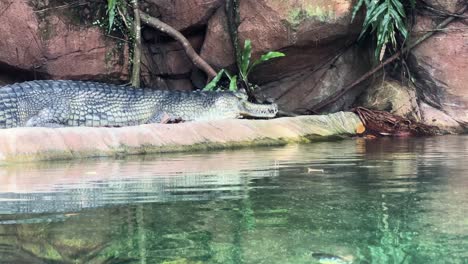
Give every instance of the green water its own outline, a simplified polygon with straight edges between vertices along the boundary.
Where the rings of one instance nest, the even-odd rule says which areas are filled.
[[[450,136],[417,139],[347,140],[306,145],[193,154],[164,155],[153,157],[135,157],[122,160],[100,160],[65,163],[26,164],[19,166],[0,167],[0,263],[280,263],[468,263],[468,136]],[[335,257],[327,262],[326,256]]]

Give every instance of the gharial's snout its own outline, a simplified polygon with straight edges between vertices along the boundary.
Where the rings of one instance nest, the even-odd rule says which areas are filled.
[[[244,101],[239,105],[241,106],[240,113],[243,116],[248,117],[267,118],[271,118],[275,117],[278,112],[278,106],[275,104],[256,104],[245,101]]]

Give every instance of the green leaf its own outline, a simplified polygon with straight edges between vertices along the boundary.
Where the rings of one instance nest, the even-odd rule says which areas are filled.
[[[357,13],[361,8],[364,2],[364,0],[359,0],[354,7],[353,10],[351,22],[354,21],[355,17]]]
[[[369,21],[370,22],[376,21],[380,19],[380,17],[383,13],[383,12],[387,11],[387,6],[383,5],[376,8],[375,12],[372,13],[371,15],[372,15]]]
[[[358,39],[362,39],[366,32],[370,29],[372,34],[378,26],[380,21],[382,20],[382,16],[387,9],[387,5],[381,5],[373,4],[367,11],[366,17],[363,24],[363,29]]]
[[[236,91],[238,90],[237,85],[237,75],[235,75],[231,77],[230,80],[229,90],[232,91]]]
[[[118,0],[108,0],[107,10],[109,26],[108,24],[108,32],[111,32],[114,22],[115,16],[115,12],[117,1]]]
[[[252,69],[259,64],[260,64],[274,58],[283,57],[285,56],[285,54],[281,52],[273,51],[271,51],[263,55],[251,65],[247,72],[248,75]]]
[[[399,13],[401,17],[406,17],[406,16],[403,4],[398,0],[392,0],[393,6],[394,4],[394,10],[395,8],[398,13]]]
[[[271,59],[280,57],[284,57],[285,55],[285,54],[281,52],[271,51],[261,56],[260,59],[255,62],[257,62],[262,63],[260,62],[265,62]]]
[[[384,45],[388,45],[387,48],[391,49],[391,45],[395,51],[398,47],[398,45],[396,36],[399,35],[405,39],[409,36],[408,27],[406,19],[407,7],[405,0],[363,0],[365,1],[357,0],[354,9],[355,12],[365,4],[366,9],[366,13],[359,39],[361,39],[367,35],[372,35],[376,41],[375,57],[378,59]],[[408,0],[413,9],[415,6],[416,0]]]
[[[232,80],[233,76],[226,70],[224,72],[226,76],[227,76],[229,80]]]
[[[217,74],[203,89],[203,91],[213,91],[216,87],[223,74],[225,72],[224,68],[217,73]]]
[[[249,68],[251,55],[252,49],[251,41],[250,39],[246,39],[244,45],[244,47],[241,58],[241,74],[244,79],[247,77],[247,73]]]

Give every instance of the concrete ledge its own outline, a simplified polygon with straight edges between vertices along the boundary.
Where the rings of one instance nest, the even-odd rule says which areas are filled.
[[[248,146],[282,145],[295,142],[309,142],[322,138],[335,136],[340,137],[354,135],[357,128],[362,125],[359,119],[354,113],[346,112],[340,112],[334,114],[319,116],[303,116],[291,118],[281,118],[270,120],[227,120],[208,122],[194,122],[175,124],[155,124],[118,128],[100,128],[76,127],[52,129],[48,128],[17,128],[0,130],[0,163],[18,162],[38,160],[52,160],[139,154],[228,148]]]

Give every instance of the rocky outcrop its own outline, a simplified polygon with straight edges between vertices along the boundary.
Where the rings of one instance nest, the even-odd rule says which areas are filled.
[[[100,28],[92,25],[83,25],[73,20],[73,10],[87,10],[85,5],[73,5],[57,8],[61,1],[47,1],[44,5],[43,1],[28,0],[6,0],[0,2],[0,31],[3,35],[0,39],[0,66],[5,69],[12,70],[17,70],[28,73],[28,79],[39,78],[66,79],[84,79],[113,81],[126,80],[128,76],[128,61],[125,49],[119,42],[106,36]]]
[[[421,109],[422,114],[427,122],[450,127],[457,130],[468,128],[468,88],[467,90],[468,78],[468,36],[465,22],[461,20],[452,23],[443,31],[437,33],[431,38],[422,43],[411,52],[411,62],[410,66],[415,78],[419,96],[424,105]],[[434,28],[440,21],[439,17],[429,14],[422,14],[417,16],[415,28],[415,38]],[[467,3],[463,0],[459,1],[452,1],[432,0],[426,2],[430,4],[435,8],[445,12],[454,13]],[[444,123],[443,120],[450,120]],[[468,15],[467,11],[464,16]]]
[[[251,80],[263,87],[257,91],[260,97],[276,99],[283,109],[298,112],[315,104],[364,72],[368,67],[368,58],[363,50],[348,47],[360,30],[360,21],[351,22],[352,0],[313,1],[268,1],[240,0],[241,23],[239,28],[240,40],[251,39],[253,44],[253,57],[256,58],[267,51],[280,50],[286,53],[286,57],[260,66],[253,72]],[[89,24],[99,18],[92,15],[96,7],[84,2],[70,3],[58,8],[60,1],[21,0],[17,1],[9,0],[1,2],[0,9],[4,13],[0,19],[1,30],[8,33],[0,41],[0,49],[13,52],[0,52],[0,66],[29,73],[26,79],[42,78],[63,79],[78,79],[115,81],[128,79],[128,52],[119,45],[118,41],[105,36],[104,30]],[[224,0],[192,0],[186,1],[146,0],[141,3],[142,9],[185,34],[198,52],[218,70],[234,65],[233,49],[228,35]],[[143,63],[143,80],[145,85],[166,89],[179,89],[186,90],[203,87],[206,83],[206,78],[190,61],[180,45],[162,33],[146,27],[142,30],[145,43]],[[331,111],[347,108],[354,100],[358,92],[347,94],[346,99],[326,110]],[[26,38],[16,32],[25,32]]]
[[[370,109],[377,110],[386,111],[413,121],[420,122],[427,125],[439,127],[445,133],[464,133],[464,128],[455,119],[443,111],[421,100],[421,96],[417,89],[411,83],[390,79],[382,81],[377,81],[370,85],[358,100],[357,105],[363,106]]]
[[[422,123],[439,127],[441,129],[449,133],[462,133],[466,132],[466,127],[458,122],[454,117],[449,115],[443,111],[428,104],[424,102],[420,102],[419,107],[419,111],[421,114],[421,119]]]
[[[148,32],[144,36],[147,48],[144,52],[143,64],[147,66],[143,70],[143,81],[148,85],[162,89],[189,90],[193,89],[194,85],[191,79],[192,75],[199,72],[188,57],[185,51],[180,43],[173,40],[157,40],[157,34],[154,29],[146,28],[144,32]],[[196,52],[200,51],[204,38],[203,34],[197,34],[187,36],[187,38]],[[202,76],[201,84],[198,88],[203,87],[206,83],[206,77]]]
[[[220,6],[224,4],[224,0],[145,0],[142,6],[145,10],[169,25],[180,31],[188,31],[205,26],[212,15]]]
[[[282,59],[281,63],[276,63],[277,68],[269,67],[268,73],[264,70],[258,79],[265,81],[272,79],[277,79],[277,70],[282,69],[282,74],[313,65],[327,56],[345,46],[347,41],[353,41],[355,36],[360,30],[359,26],[353,25],[351,21],[352,1],[334,0],[324,3],[320,1],[274,1],[261,0],[259,1],[245,0],[240,2],[240,16],[241,23],[238,30],[241,43],[246,39],[252,40],[253,52],[253,57],[258,57],[263,53],[273,50],[285,51],[289,55]],[[225,10],[220,8],[209,23],[207,35],[202,51],[202,56],[215,67],[224,68],[234,64],[234,57],[228,34]],[[319,49],[335,42],[342,42],[328,50],[329,54]],[[313,45],[318,51],[310,53],[303,51]],[[287,64],[292,67],[287,69],[282,68],[283,64],[292,61],[296,62]]]
[[[460,133],[466,132],[468,128],[468,92],[467,88],[468,78],[468,59],[467,30],[463,21],[459,20],[450,24],[442,31],[438,32],[411,50],[408,60],[411,77],[411,82],[403,80],[397,81],[387,78],[383,83],[379,81],[372,83],[361,97],[359,104],[372,109],[383,110],[429,125],[436,126],[447,132]],[[461,9],[466,1],[425,0],[430,8],[426,9],[418,9],[412,39],[414,40],[431,31],[449,14]]]
[[[143,80],[146,85],[163,89],[190,90],[197,88],[202,88],[206,83],[206,77],[195,67],[186,54],[180,43],[176,42],[162,33],[148,27],[143,29],[143,38],[147,47],[144,57]],[[225,4],[223,0],[178,0],[174,1],[162,0],[147,0],[142,3],[143,10],[183,33],[191,43],[195,51],[199,53],[203,44],[206,28],[208,21],[216,10]]]
[[[352,0],[315,1],[265,1],[240,0],[241,23],[238,29],[241,43],[250,38],[253,45],[253,57],[257,58],[262,54],[272,50],[280,50],[286,53],[286,57],[260,66],[252,74],[252,81],[263,86],[258,92],[259,97],[276,99],[283,109],[290,111],[298,111],[310,106],[337,90],[345,83],[354,79],[369,68],[368,58],[365,51],[356,48],[346,49],[355,39],[360,30],[360,19],[351,24]],[[147,2],[146,8],[153,16],[159,16],[161,20],[184,32],[202,57],[217,70],[224,68],[235,70],[233,50],[228,32],[224,1],[212,1],[192,0],[183,2],[152,0]],[[164,86],[169,86],[170,82],[183,83],[182,89],[192,83],[193,87],[202,88],[206,83],[184,53],[180,46],[168,39],[161,33],[146,29],[146,40],[149,47],[147,58],[152,67],[147,74],[147,83],[158,83],[162,79],[166,80]],[[333,106],[329,111],[345,108],[353,102],[359,92],[347,94],[345,100]],[[297,98],[302,98],[305,93],[307,98],[298,103]],[[336,81],[337,76],[345,76],[340,81]],[[298,86],[298,80],[304,81]],[[177,15],[177,21],[173,18]]]
[[[314,106],[348,85],[353,82],[365,73],[370,67],[370,58],[366,51],[356,46],[353,46],[335,54],[334,57],[326,59],[319,64],[298,71],[274,81],[264,84],[257,93],[262,98],[273,98],[280,108],[289,111],[300,113],[307,113]],[[363,84],[348,92],[337,101],[321,110],[329,113],[351,108],[359,94],[366,88],[367,84]]]
[[[240,0],[240,19],[239,35],[241,44],[248,38],[252,41],[254,59],[271,50],[283,51],[287,56],[261,65],[252,72],[250,81],[261,86],[255,91],[260,99],[274,99],[282,110],[303,113],[357,79],[371,67],[369,48],[352,45],[361,29],[361,20],[350,21],[354,0],[273,1],[265,0]],[[103,14],[94,14],[96,7],[84,0],[63,5],[62,0],[6,0],[0,2],[0,84],[29,79],[43,78],[100,80],[107,81],[127,81],[129,56],[126,45],[115,39],[107,37],[104,30],[91,24],[98,18],[102,18]],[[376,89],[374,84],[366,94],[367,98],[361,100],[376,108],[389,108],[396,113],[431,124],[435,124],[461,131],[468,123],[468,94],[466,90],[468,64],[466,38],[466,27],[463,20],[450,25],[447,29],[424,42],[411,52],[409,65],[415,81],[415,89],[410,87],[409,96],[404,92],[404,87],[390,80]],[[189,39],[196,51],[216,69],[227,68],[235,71],[233,49],[228,33],[224,0],[145,0],[140,3],[143,10],[179,30]],[[190,61],[180,45],[166,35],[147,27],[143,31],[144,46],[143,69],[143,80],[145,85],[165,89],[189,90],[203,87],[206,83],[206,78]],[[332,112],[350,108],[358,96],[368,84],[364,84],[347,93],[335,103],[325,108],[321,112]],[[441,20],[436,16],[426,13],[418,13],[413,39],[433,28]],[[449,13],[457,11],[465,4],[465,0],[425,0],[433,7]],[[397,106],[403,102],[409,103],[410,107]]]
[[[39,34],[39,22],[34,12],[33,8],[28,5],[27,1],[23,0],[14,1],[11,0],[7,1],[0,1],[0,31],[2,36],[0,39],[0,63],[3,65],[25,70],[32,70],[39,66],[43,57],[43,44]]]
[[[72,29],[59,18],[53,16],[48,18],[49,27],[53,27],[56,32],[44,41],[43,63],[39,66],[38,71],[42,71],[54,79],[107,80],[126,80],[128,77],[128,57],[125,55],[124,46],[120,47],[112,40],[106,39],[101,29],[97,27]]]
[[[252,80],[263,87],[257,93],[276,100],[283,109],[290,111],[299,111],[312,106],[350,81],[356,79],[369,68],[369,59],[365,51],[348,47],[355,39],[360,30],[360,19],[351,24],[351,15],[354,1],[339,0],[327,1],[292,1],[242,0],[240,4],[240,17],[239,37],[242,44],[247,39],[252,40],[253,52],[253,57],[257,58],[262,54],[272,50],[279,50],[285,53],[285,57],[260,66],[252,74]],[[218,69],[227,68],[234,64],[233,50],[228,34],[225,11],[220,8],[209,22],[205,41],[201,53],[206,60]],[[354,101],[355,95],[349,93],[345,100],[328,110],[344,109]]]
[[[360,98],[359,105],[370,109],[385,111],[414,121],[421,122],[421,115],[416,90],[413,86],[404,84],[404,83],[394,80],[388,79],[390,80],[379,81],[369,87]]]

